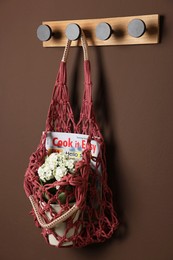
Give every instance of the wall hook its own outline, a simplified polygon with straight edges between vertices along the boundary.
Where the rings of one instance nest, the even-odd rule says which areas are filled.
[[[112,29],[110,25],[111,24],[109,24],[105,22],[103,22],[99,23],[96,27],[96,37],[101,40],[105,40],[109,39],[112,33]]]
[[[80,37],[81,31],[80,27],[79,25],[75,23],[70,23],[72,24],[68,24],[65,30],[65,34],[68,39],[72,41],[76,40]]]
[[[40,41],[48,41],[50,39],[53,34],[51,28],[47,25],[40,25],[37,29],[37,36]]]
[[[142,36],[145,32],[146,28],[145,23],[140,19],[133,19],[133,20],[129,22],[128,27],[128,31],[129,35],[131,35],[133,37],[138,38]]]

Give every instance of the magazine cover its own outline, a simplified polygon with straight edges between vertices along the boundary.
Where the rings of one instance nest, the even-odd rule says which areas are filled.
[[[56,132],[49,132],[47,133],[46,144],[46,149],[50,152],[63,152],[68,155],[70,156],[68,157],[78,160],[80,160],[82,156],[82,152],[86,149],[87,139],[88,139],[88,135],[72,133]],[[91,143],[91,152],[92,156],[97,157],[99,152],[99,143],[94,140],[92,140]]]

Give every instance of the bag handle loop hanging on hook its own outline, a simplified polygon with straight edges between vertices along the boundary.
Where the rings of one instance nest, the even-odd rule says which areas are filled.
[[[57,124],[54,124],[55,118],[54,116],[57,110],[57,108],[60,114],[63,109],[63,112],[65,108],[63,104],[67,103],[66,108],[67,108],[66,113],[66,117],[70,118],[76,132],[79,125],[79,122],[77,123],[74,122],[74,115],[70,104],[69,99],[67,84],[67,73],[66,64],[71,44],[72,41],[68,39],[65,47],[61,61],[59,70],[58,72],[56,81],[51,100],[52,100],[49,109],[46,124],[46,130],[49,131],[54,131],[61,132],[61,125],[63,124],[56,122],[60,125],[58,127]],[[80,39],[83,51],[84,63],[84,93],[82,101],[82,107],[80,114],[81,115],[86,115],[87,118],[90,117],[90,113],[92,104],[91,83],[91,79],[90,64],[88,52],[88,46],[84,32],[81,29],[81,32]],[[86,100],[89,107],[86,110],[84,107],[84,103],[86,103]],[[80,122],[81,124],[81,116],[80,117]],[[66,132],[69,132],[67,128]]]
[[[84,61],[89,60],[88,53],[88,47],[85,35],[83,31],[81,29],[81,35],[80,37],[83,50],[84,56]],[[65,47],[62,59],[62,62],[66,62],[67,60],[69,51],[71,44],[72,41],[68,39]]]

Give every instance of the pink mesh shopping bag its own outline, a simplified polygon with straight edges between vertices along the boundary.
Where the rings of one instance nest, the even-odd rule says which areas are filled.
[[[49,244],[58,247],[83,247],[93,243],[100,243],[111,237],[118,225],[118,221],[113,207],[112,194],[107,182],[107,174],[105,154],[105,146],[103,137],[96,122],[93,109],[92,94],[92,85],[90,71],[90,62],[88,58],[88,50],[84,34],[82,31],[81,38],[84,55],[84,91],[79,121],[75,124],[74,115],[69,100],[67,85],[67,78],[66,63],[70,47],[71,41],[67,42],[56,80],[47,117],[45,129],[42,134],[41,139],[35,152],[31,155],[24,179],[24,190],[32,205],[32,214],[34,218],[36,226],[42,229],[42,234]]]

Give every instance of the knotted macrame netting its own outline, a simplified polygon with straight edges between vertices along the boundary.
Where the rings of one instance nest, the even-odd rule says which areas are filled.
[[[28,167],[25,174],[24,183],[24,188],[27,196],[30,200],[33,207],[32,212],[36,226],[42,228],[42,234],[48,243],[50,243],[50,236],[54,238],[58,242],[53,245],[60,247],[68,246],[75,247],[83,247],[89,244],[102,242],[111,237],[118,224],[112,201],[112,194],[110,189],[107,184],[107,175],[105,155],[105,147],[103,138],[97,125],[93,111],[92,94],[91,96],[92,86],[90,72],[90,66],[85,39],[83,33],[81,39],[84,52],[84,92],[79,121],[75,124],[74,115],[69,100],[67,85],[66,61],[70,45],[70,41],[68,41],[59,69],[55,84],[47,117],[45,130],[42,135],[40,142],[35,152],[31,155]],[[88,135],[87,145],[82,154],[82,159],[77,162],[75,166],[75,171],[74,175],[68,174],[58,181],[44,185],[40,183],[38,175],[38,168],[45,162],[45,158],[49,155],[45,147],[46,137],[48,132],[55,132],[76,133]],[[91,141],[94,140],[98,142],[100,149],[97,157],[93,157],[91,153]],[[62,192],[66,194],[66,200],[64,204],[58,197]],[[65,232],[62,234],[58,233],[58,228],[61,224],[65,225]],[[53,193],[51,191],[57,187],[61,187]],[[55,210],[55,205],[59,205],[59,211]],[[66,188],[70,186],[70,190]]]

